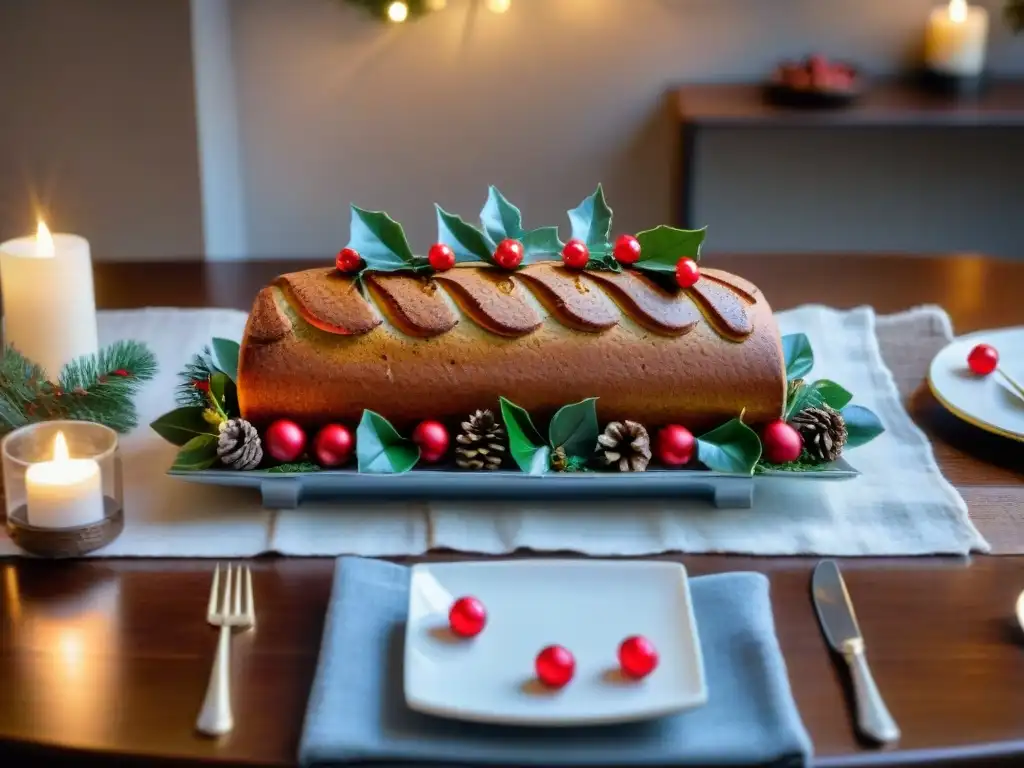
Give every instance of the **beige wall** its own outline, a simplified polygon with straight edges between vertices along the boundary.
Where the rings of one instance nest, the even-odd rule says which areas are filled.
[[[1,0],[0,13],[0,240],[34,230],[34,204],[43,206],[54,229],[77,232],[90,239],[96,258],[139,259],[203,254],[188,5],[184,0]]]

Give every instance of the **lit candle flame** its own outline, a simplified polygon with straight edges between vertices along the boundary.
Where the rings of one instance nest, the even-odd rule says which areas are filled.
[[[36,238],[36,250],[37,256],[50,258],[54,257],[55,253],[54,242],[50,230],[41,218],[38,222]]]
[[[968,13],[968,6],[966,0],[950,0],[948,10],[951,21],[958,23],[962,23],[966,20]]]
[[[511,0],[488,0],[487,6],[490,11],[496,14],[502,14],[509,10],[511,4]]]
[[[388,18],[392,21],[397,23],[404,22],[408,15],[409,9],[407,4],[401,0],[397,0],[389,5],[387,9]]]
[[[70,460],[69,452],[65,437],[62,431],[58,431],[54,441],[52,462],[66,462]]]

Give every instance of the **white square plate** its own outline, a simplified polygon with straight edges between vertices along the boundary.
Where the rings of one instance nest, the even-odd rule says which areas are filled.
[[[677,563],[640,561],[542,560],[431,564],[413,566],[404,657],[404,687],[407,704],[413,710],[453,719],[519,725],[561,726],[606,724],[653,718],[704,705],[707,699],[703,663],[685,569]],[[625,680],[618,673],[617,650],[621,640],[636,633],[647,637],[659,652],[659,666],[643,681]],[[534,656],[549,644],[561,644],[572,652],[577,662],[573,680],[561,690],[549,690],[535,679]],[[448,631],[448,612],[453,601],[468,594],[482,600],[489,617],[484,631],[473,639],[459,639]]]

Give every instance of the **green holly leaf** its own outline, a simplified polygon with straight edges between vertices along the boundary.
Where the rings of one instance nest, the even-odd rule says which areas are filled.
[[[505,198],[494,185],[489,187],[488,198],[480,214],[481,222],[486,233],[492,242],[496,244],[505,239],[509,238],[522,241],[525,232],[522,227],[522,216],[520,210]]]
[[[402,227],[387,214],[381,211],[367,211],[352,204],[351,209],[350,239],[347,247],[355,249],[364,260],[367,269],[382,272],[406,270],[415,264],[416,260],[408,243]]]
[[[549,426],[549,442],[553,449],[562,448],[568,456],[590,457],[596,448],[599,431],[596,409],[597,398],[589,398],[582,401],[562,407],[555,414]]]
[[[632,266],[638,269],[655,272],[674,272],[678,260],[684,256],[699,260],[700,249],[706,234],[706,228],[698,230],[684,230],[662,225],[650,230],[643,231],[636,235],[641,247],[640,259]]]
[[[582,241],[587,245],[592,257],[598,254],[605,254],[611,252],[611,245],[609,241],[613,212],[606,202],[602,186],[598,184],[596,191],[585,199],[575,208],[567,212],[571,225],[571,239],[577,239]]]
[[[172,470],[187,471],[197,471],[207,469],[217,462],[218,458],[217,450],[218,436],[213,434],[199,434],[194,437],[184,444],[178,454],[171,468]]]
[[[754,430],[737,418],[697,438],[698,460],[711,470],[733,474],[752,475],[761,455],[762,447],[760,439]]]
[[[549,467],[550,448],[545,444],[526,410],[503,397],[499,398],[502,419],[505,425],[509,443],[509,449],[513,459],[524,473],[538,475],[546,473]]]
[[[239,343],[235,341],[221,338],[213,338],[212,345],[213,356],[216,367],[230,378],[233,382],[237,381],[237,376],[240,347]]]
[[[814,361],[813,352],[807,335],[802,333],[786,335],[782,337],[782,344],[784,356],[787,380],[792,380],[806,376],[812,370]]]
[[[364,410],[356,434],[356,447],[358,471],[364,473],[391,474],[400,474],[412,469],[420,458],[420,449],[410,440],[403,438],[384,417],[370,410]]]
[[[438,241],[448,245],[452,248],[456,256],[456,263],[474,262],[481,261],[493,264],[493,248],[483,233],[457,215],[449,213],[436,204],[438,227]]]
[[[525,264],[543,260],[543,257],[552,258],[559,258],[563,245],[559,239],[557,227],[542,227],[523,234],[520,240],[524,247],[524,256],[523,263]]]
[[[588,261],[585,268],[588,271],[600,270],[618,272],[622,272],[622,266],[614,257],[611,253],[606,253],[591,257]]]
[[[203,415],[206,409],[203,405],[181,407],[162,415],[150,424],[151,428],[165,440],[177,446],[183,446],[196,436],[204,434],[216,434],[217,427],[207,422]]]
[[[267,473],[273,473],[277,474],[284,473],[300,473],[317,472],[322,471],[321,467],[314,463],[305,461],[282,464],[267,469]]]
[[[869,442],[886,430],[877,415],[865,407],[856,405],[848,405],[840,411],[847,428],[847,437],[846,448],[854,448]]]
[[[786,407],[785,420],[789,419],[796,414],[808,408],[818,408],[827,405],[838,411],[844,408],[852,399],[852,394],[836,383],[826,379],[822,379],[800,387]]]

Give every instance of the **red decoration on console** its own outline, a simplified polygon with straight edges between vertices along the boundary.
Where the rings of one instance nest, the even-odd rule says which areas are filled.
[[[625,234],[619,237],[614,244],[613,253],[615,259],[619,262],[625,264],[632,264],[638,261],[641,255],[641,246],[637,238],[631,235]]]
[[[995,371],[998,366],[999,357],[998,352],[995,348],[987,344],[977,344],[970,352],[967,359],[970,370],[977,375],[986,376]]]
[[[498,244],[494,254],[494,260],[502,268],[511,270],[517,268],[521,263],[524,256],[524,247],[522,243],[517,240],[511,239],[505,239]]]
[[[448,449],[450,440],[446,427],[438,421],[428,420],[420,423],[416,428],[411,439],[419,446],[421,453],[421,459],[429,463],[436,463],[443,458]]]
[[[300,426],[292,420],[281,419],[274,422],[268,427],[263,436],[263,447],[275,460],[285,463],[294,462],[303,454],[306,443],[306,435]]]
[[[562,253],[562,258],[565,265],[568,268],[580,270],[585,268],[590,258],[589,250],[584,242],[578,239],[573,239],[564,245]]]
[[[456,260],[455,254],[452,248],[446,244],[442,243],[436,243],[429,249],[428,256],[428,260],[432,268],[437,271],[446,271],[454,267]]]
[[[659,431],[655,448],[655,456],[660,463],[669,467],[679,467],[689,463],[694,457],[696,450],[696,440],[690,431],[681,425],[672,424],[664,427]]]
[[[473,637],[477,635],[484,629],[487,619],[486,609],[480,600],[471,596],[464,596],[454,602],[449,611],[449,626],[453,633],[462,637]]]
[[[654,646],[647,638],[637,635],[626,638],[620,645],[618,651],[618,657],[621,669],[625,675],[635,678],[642,678],[650,674],[657,667],[659,656]]]
[[[343,273],[352,273],[358,271],[362,264],[362,259],[360,255],[356,250],[347,247],[338,252],[336,259],[336,268]]]
[[[801,454],[803,447],[803,440],[801,434],[793,427],[780,419],[769,423],[762,432],[763,458],[770,463],[781,464],[796,461]]]
[[[354,452],[355,444],[355,438],[351,430],[340,424],[328,424],[319,431],[314,440],[314,455],[318,465],[329,468],[342,466],[350,460]]]
[[[696,261],[688,257],[681,257],[676,265],[675,272],[675,278],[677,283],[681,288],[685,289],[690,287],[698,281],[700,277],[699,269]]]
[[[569,650],[559,645],[551,645],[540,651],[535,660],[535,669],[538,679],[547,686],[554,688],[562,688],[571,681],[575,670],[575,659]]]

